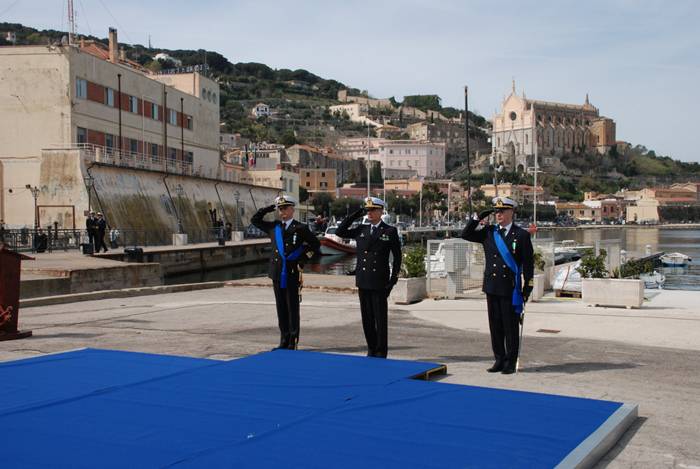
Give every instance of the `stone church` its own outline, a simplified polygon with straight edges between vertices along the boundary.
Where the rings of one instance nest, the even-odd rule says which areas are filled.
[[[511,92],[503,101],[500,113],[496,114],[493,119],[492,144],[492,154],[497,164],[510,171],[518,170],[522,171],[534,165],[535,150],[537,150],[539,166],[556,170],[560,167],[560,156],[597,152],[603,154],[607,153],[615,143],[615,122],[611,119],[600,115],[598,109],[590,103],[587,94],[583,105],[552,102],[527,99],[524,92],[521,97],[516,93],[514,81]],[[533,145],[536,128],[537,148]]]

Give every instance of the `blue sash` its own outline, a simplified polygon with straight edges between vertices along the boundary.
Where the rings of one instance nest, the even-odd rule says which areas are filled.
[[[280,288],[287,288],[287,274],[286,261],[296,261],[300,257],[304,250],[303,246],[300,246],[286,257],[285,255],[282,225],[278,223],[275,227],[275,236],[276,246],[282,260],[282,267],[280,277]]]
[[[506,264],[515,275],[515,287],[512,296],[512,303],[515,313],[519,315],[522,313],[524,301],[522,296],[521,275],[521,268],[516,262],[508,248],[504,239],[497,231],[497,227],[495,225],[492,233],[493,239],[500,254]]]

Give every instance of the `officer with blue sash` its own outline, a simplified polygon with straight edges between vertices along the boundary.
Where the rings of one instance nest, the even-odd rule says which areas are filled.
[[[381,218],[385,207],[384,201],[375,197],[367,197],[363,207],[344,219],[336,231],[337,236],[356,239],[357,249],[357,261],[355,273],[360,303],[363,329],[368,349],[367,356],[381,358],[386,358],[388,353],[388,297],[392,289],[397,283],[401,265],[401,245],[397,229],[385,223]],[[367,223],[350,228],[354,221],[361,218],[364,212],[367,217]]]
[[[470,219],[461,236],[465,240],[481,243],[484,249],[485,259],[483,290],[486,294],[491,340],[496,363],[486,371],[510,374],[515,373],[519,347],[519,326],[524,305],[532,291],[534,270],[533,248],[529,232],[513,223],[513,216],[517,203],[508,197],[495,197],[493,201],[493,209],[488,209]],[[491,226],[488,222],[488,217],[494,212],[497,224]]]
[[[318,240],[311,232],[307,225],[294,220],[294,209],[296,202],[293,197],[283,195],[275,198],[275,204],[258,210],[251,219],[251,223],[259,229],[267,233],[271,237],[273,252],[270,260],[269,277],[272,279],[281,338],[278,348],[296,350],[299,339],[300,325],[299,303],[300,275],[303,263],[319,251],[320,245]],[[280,219],[270,222],[262,220],[265,215],[274,211],[278,210]]]

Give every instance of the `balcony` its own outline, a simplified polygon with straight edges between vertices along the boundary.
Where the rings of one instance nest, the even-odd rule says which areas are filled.
[[[197,175],[193,170],[193,166],[192,162],[184,161],[141,153],[137,153],[93,144],[85,144],[81,143],[68,146],[63,146],[59,148],[51,148],[44,151],[76,150],[80,151],[81,157],[86,164],[97,163],[118,167],[141,169],[164,172],[183,175]]]

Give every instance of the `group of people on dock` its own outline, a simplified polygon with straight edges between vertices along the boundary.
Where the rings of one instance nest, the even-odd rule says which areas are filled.
[[[519,352],[519,331],[524,318],[523,309],[532,291],[534,270],[533,249],[529,232],[513,223],[513,218],[516,202],[506,197],[495,197],[491,208],[471,217],[461,235],[463,239],[483,245],[486,262],[484,271],[483,290],[486,295],[491,340],[495,363],[486,371],[510,374],[516,371]],[[402,258],[400,238],[397,229],[381,220],[386,205],[382,199],[368,196],[361,208],[344,219],[335,232],[339,237],[355,239],[357,244],[357,260],[355,274],[368,357],[386,358],[388,354],[388,297],[398,281]],[[320,244],[307,225],[293,219],[296,201],[292,196],[278,196],[274,204],[257,211],[251,221],[257,228],[267,233],[272,241],[269,274],[273,284],[280,334],[279,349],[297,350],[300,334],[300,291],[303,285],[303,264],[319,252]],[[278,211],[279,219],[271,222],[263,220],[266,214]],[[352,227],[364,215],[367,220]],[[495,225],[488,221],[493,214],[495,218]]]

